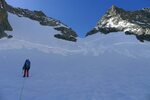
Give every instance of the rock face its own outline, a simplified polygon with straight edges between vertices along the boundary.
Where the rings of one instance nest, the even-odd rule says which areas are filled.
[[[76,40],[77,35],[75,31],[74,31],[66,25],[60,22],[60,21],[53,18],[47,16],[41,11],[31,11],[27,9],[18,8],[12,7],[13,6],[7,4],[5,1],[6,0],[0,0],[2,3],[3,1],[4,8],[1,8],[5,10],[3,12],[4,14],[2,15],[6,16],[4,18],[5,20],[1,23],[3,23],[2,26],[3,26],[5,30],[9,30],[11,31],[12,29],[8,21],[7,16],[8,16],[7,12],[9,12],[16,15],[20,17],[26,17],[32,20],[38,21],[41,25],[46,26],[50,26],[54,28],[56,30],[61,32],[62,33],[58,35],[58,34],[53,37],[55,37],[59,39],[62,39],[75,42]],[[10,35],[9,37],[11,37]]]
[[[76,33],[70,28],[69,30],[67,27],[55,27],[56,30],[60,31],[62,31],[60,32],[64,34],[59,34],[53,35],[57,38],[60,39],[64,39],[69,41],[73,41],[76,42],[78,40],[74,37],[77,37]],[[70,34],[71,32],[71,36]]]
[[[119,8],[115,6],[112,6],[106,13],[102,18],[97,24],[95,28],[94,28],[89,32],[86,35],[86,36],[94,34],[98,32],[100,32],[106,34],[113,32],[124,32],[129,35],[135,35],[139,41],[144,42],[144,40],[150,41],[150,8],[145,8],[140,10],[134,11],[126,11],[123,9]]]
[[[6,31],[12,31],[12,28],[8,21],[8,16],[7,12],[5,8],[6,8],[5,3],[3,0],[0,0],[0,38],[7,37],[7,38],[11,38],[12,36],[7,34],[7,33],[4,32]]]

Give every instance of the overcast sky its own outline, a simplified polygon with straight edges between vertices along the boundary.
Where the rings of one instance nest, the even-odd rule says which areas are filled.
[[[150,8],[150,0],[6,0],[8,3],[16,7],[29,8],[27,9],[36,10],[41,10],[47,14],[49,16],[62,21],[62,22],[66,24],[75,30],[79,35],[80,36],[84,36],[87,31],[88,31],[95,26],[97,22],[101,17],[107,10],[109,8],[113,5],[123,8],[126,10],[135,10],[143,8]]]

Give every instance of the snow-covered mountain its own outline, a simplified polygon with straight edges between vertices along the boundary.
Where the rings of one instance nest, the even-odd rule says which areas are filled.
[[[137,40],[132,36],[125,36],[121,33],[116,33],[108,35],[98,34],[93,35],[83,39],[78,38],[78,41],[76,42],[63,41],[53,37],[54,33],[60,33],[52,27],[46,26],[42,26],[36,21],[34,21],[25,17],[19,17],[16,15],[8,13],[8,19],[10,23],[13,27],[13,31],[7,31],[8,34],[12,34],[13,38],[10,39],[4,38],[0,40],[0,65],[0,100],[11,100],[9,99],[18,100],[21,98],[21,100],[50,100],[48,99],[57,100],[101,100],[99,99],[108,100],[145,100],[149,100],[149,89],[150,79],[149,75],[150,65],[149,61],[150,57],[150,47],[149,42],[142,43]],[[26,79],[22,78],[21,70],[25,60],[28,58],[31,60],[31,64],[30,77]]]
[[[101,33],[107,34],[111,32],[120,32],[122,31],[126,33],[127,34],[132,34],[134,35],[141,41],[147,40],[150,41],[150,10],[149,8],[145,8],[140,10],[134,11],[125,11],[125,10],[120,8],[113,5],[106,13],[102,18],[97,24],[96,27],[89,32],[88,32],[86,36],[94,34],[98,32],[103,32]]]
[[[78,36],[74,30],[73,30],[69,27],[58,20],[55,19],[47,16],[41,11],[31,11],[27,9],[17,8],[11,6],[4,1],[6,0],[0,0],[1,4],[1,8],[0,8],[2,16],[4,16],[2,20],[4,20],[0,23],[2,23],[1,26],[5,28],[1,28],[2,32],[0,32],[1,39],[3,37],[9,37],[9,38],[13,36],[11,35],[3,35],[4,33],[7,34],[3,31],[7,30],[11,30],[10,31],[14,30],[12,28],[13,26],[9,24],[9,21],[7,20],[8,16],[7,14],[8,12],[16,15],[20,17],[26,17],[30,19],[34,20],[40,23],[41,25],[46,26],[50,26],[54,28],[56,30],[61,32],[59,34],[55,33],[54,37],[59,38],[57,39],[62,39],[70,41],[74,41],[74,42],[76,41],[76,37]]]
[[[91,36],[87,37],[83,39],[77,37],[78,41],[74,42],[66,41],[58,39],[53,36],[56,34],[62,34],[61,31],[57,30],[51,25],[44,26],[39,24],[39,20],[38,22],[37,19],[32,19],[23,15],[17,15],[17,13],[7,12],[6,22],[10,22],[6,24],[4,20],[2,20],[6,27],[4,32],[8,34],[7,37],[10,37],[11,39],[4,38],[0,39],[0,95],[0,100],[149,100],[150,80],[149,74],[150,69],[149,64],[150,66],[149,58],[150,60],[150,47],[149,42],[140,43],[134,36],[125,36],[123,33],[119,32],[108,35],[100,34],[95,34]],[[22,67],[26,58],[31,60],[30,78],[22,78]],[[6,28],[9,26],[10,30]],[[12,39],[10,35],[14,36]],[[11,31],[11,25],[13,30]]]

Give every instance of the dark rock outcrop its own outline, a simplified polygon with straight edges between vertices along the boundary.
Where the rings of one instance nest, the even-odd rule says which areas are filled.
[[[59,39],[62,39],[75,42],[77,41],[77,39],[71,36],[69,36],[62,34],[55,34],[54,36]]]
[[[7,37],[11,37],[4,31],[12,31],[12,28],[8,21],[8,16],[5,4],[5,1],[4,0],[0,0],[0,38]]]

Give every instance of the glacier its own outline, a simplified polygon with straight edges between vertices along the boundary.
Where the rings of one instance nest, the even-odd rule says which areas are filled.
[[[140,43],[134,36],[125,36],[122,32],[114,33],[107,35],[101,34],[101,33],[90,36],[86,38],[78,38],[78,42],[74,43],[67,41],[54,38],[54,34],[59,33],[51,27],[45,26],[41,26],[38,22],[25,18],[18,17],[15,15],[9,13],[9,21],[12,26],[14,30],[6,33],[13,35],[13,39],[8,39],[4,38],[0,40],[0,62],[1,66],[0,75],[0,100],[20,100],[20,94],[21,96],[21,100],[149,100],[150,98],[150,71],[149,63],[150,55],[150,47],[149,42]],[[30,78],[22,78],[22,67],[26,58],[28,58],[31,60]],[[24,85],[24,88],[21,95],[21,90]]]

